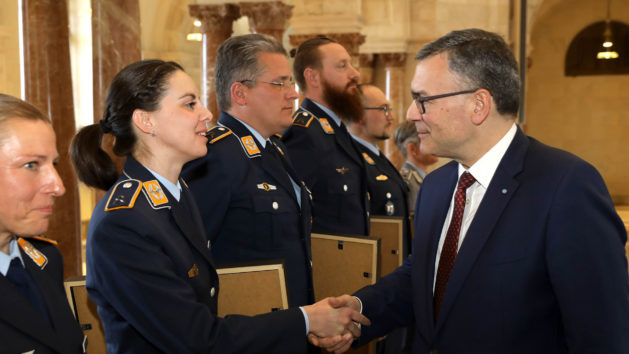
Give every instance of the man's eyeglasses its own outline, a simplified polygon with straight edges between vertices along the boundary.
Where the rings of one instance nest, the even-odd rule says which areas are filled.
[[[375,107],[365,107],[364,110],[375,110],[384,112],[385,116],[390,114],[393,112],[393,108],[387,105],[383,105],[385,106]]]
[[[282,90],[286,89],[290,87],[294,88],[295,87],[295,83],[292,79],[288,80],[278,81],[264,81],[258,80],[244,79],[246,80],[241,80],[237,82],[243,83],[248,82],[259,82],[269,84],[278,87]]]
[[[427,96],[423,97],[416,93],[411,93],[413,99],[417,107],[421,114],[425,114],[426,110],[424,104],[424,103],[428,101],[447,97],[464,94],[468,94],[477,91],[477,88],[472,90],[466,90],[443,94],[431,96]]]

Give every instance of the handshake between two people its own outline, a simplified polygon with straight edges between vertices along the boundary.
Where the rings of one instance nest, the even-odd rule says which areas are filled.
[[[361,314],[361,304],[355,297],[348,295],[343,295],[338,297],[332,297],[326,298],[312,305],[302,306],[309,318],[309,328],[308,339],[311,344],[322,348],[330,352],[338,353],[342,353],[348,350],[355,338],[359,337],[361,333],[361,325],[366,326],[370,325],[370,320]]]

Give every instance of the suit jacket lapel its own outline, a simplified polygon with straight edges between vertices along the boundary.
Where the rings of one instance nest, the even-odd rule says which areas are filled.
[[[499,219],[519,185],[516,175],[522,170],[524,157],[528,148],[528,141],[526,137],[519,129],[497,168],[480,205],[468,230],[455,261],[447,286],[436,327],[437,331],[441,328],[467,277]]]

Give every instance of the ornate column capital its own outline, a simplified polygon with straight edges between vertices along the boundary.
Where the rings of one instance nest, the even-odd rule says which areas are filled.
[[[320,34],[316,33],[308,34],[298,34],[289,36],[290,43],[295,47],[297,47],[307,40],[315,37],[319,35],[324,35],[336,41],[344,47],[352,57],[357,57],[359,53],[359,46],[365,42],[365,35],[355,32],[351,33],[324,33]]]
[[[220,31],[223,32],[229,28],[229,34],[231,35],[233,21],[241,17],[240,9],[238,5],[231,3],[224,3],[226,4],[210,5],[206,5],[192,4],[188,5],[190,16],[195,18],[201,21],[201,26],[200,31],[204,33]]]
[[[389,68],[390,67],[400,67],[404,66],[406,59],[406,53],[379,53],[383,61],[385,67]]]
[[[274,1],[270,2],[239,2],[241,14],[249,18],[249,25],[251,32],[256,33],[268,34],[275,37],[278,41],[282,42],[282,37],[286,28],[286,23],[291,17],[294,6],[285,4],[280,1]]]

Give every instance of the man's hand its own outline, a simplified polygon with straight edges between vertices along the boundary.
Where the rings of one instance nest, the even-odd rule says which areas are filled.
[[[360,329],[359,325],[369,325],[370,321],[360,313],[360,303],[354,297],[347,295],[334,298],[327,298],[312,305],[304,307],[308,315],[310,323],[310,332],[308,336],[309,341],[314,345],[336,353],[343,353],[349,349],[354,339],[360,336]]]

